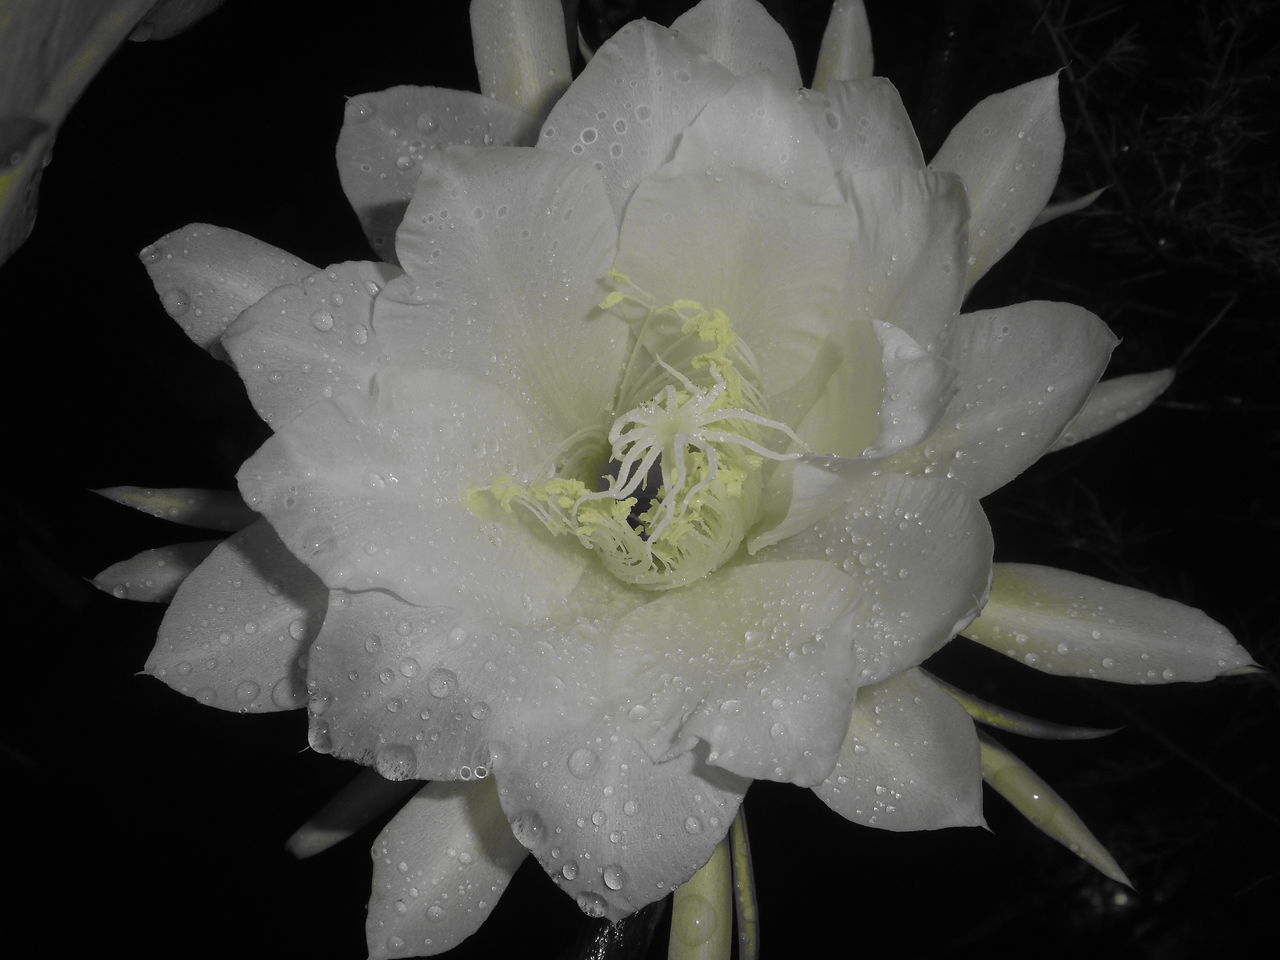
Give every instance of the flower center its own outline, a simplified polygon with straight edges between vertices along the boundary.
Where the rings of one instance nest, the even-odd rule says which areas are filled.
[[[801,454],[772,449],[763,441],[775,433],[803,448],[803,444],[789,426],[767,417],[755,361],[737,337],[727,314],[686,299],[658,307],[623,275],[609,275],[620,288],[602,302],[603,309],[617,308],[633,327],[635,341],[614,408],[623,410],[608,428],[582,430],[562,443],[549,465],[527,483],[506,475],[469,493],[469,503],[478,510],[487,498],[509,512],[519,504],[555,535],[572,534],[595,552],[618,579],[657,590],[687,584],[713,571],[735,553],[758,514],[764,461],[793,459]],[[593,461],[598,471],[606,465],[608,469],[597,483],[590,473]]]

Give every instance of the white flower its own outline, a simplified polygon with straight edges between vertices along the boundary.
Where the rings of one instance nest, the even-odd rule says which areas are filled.
[[[1053,77],[979,103],[927,168],[895,90],[870,73],[859,4],[838,3],[819,66],[820,91],[803,91],[789,40],[752,0],[707,0],[667,29],[640,22],[620,30],[569,87],[555,3],[535,16],[514,61],[504,17],[535,6],[498,1],[473,7],[482,88],[502,98],[405,86],[351,100],[339,152],[344,185],[384,263],[350,262],[318,270],[229,230],[190,226],[143,252],[163,301],[199,343],[222,345],[274,435],[242,468],[241,492],[262,517],[215,548],[178,588],[147,669],[181,691],[228,710],[309,709],[311,747],[374,766],[388,780],[432,779],[378,838],[368,932],[372,955],[439,953],[478,929],[527,850],[588,914],[618,918],[684,883],[722,841],[752,778],[798,783],[853,821],[900,831],[981,822],[982,749],[965,706],[916,667],[960,631],[1046,670],[1140,682],[1206,678],[1250,662],[1225,632],[1195,610],[1047,568],[998,566],[991,593],[991,536],[977,499],[1016,476],[1072,428],[1077,439],[1145,405],[1166,381],[1160,375],[1090,398],[1115,340],[1096,317],[1073,305],[1039,302],[961,315],[963,295],[1044,210],[1060,164],[1062,136]],[[122,582],[155,562],[154,555],[129,562],[114,575]],[[176,510],[219,507],[193,493],[173,501]],[[988,774],[1013,787],[988,747]]]

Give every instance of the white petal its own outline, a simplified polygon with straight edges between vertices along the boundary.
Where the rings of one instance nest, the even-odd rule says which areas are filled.
[[[1171,384],[1174,378],[1174,370],[1170,368],[1146,373],[1134,374],[1103,380],[1096,385],[1080,410],[1050,447],[1050,451],[1060,450],[1096,436],[1126,421],[1147,409]]]
[[[990,600],[980,616],[963,631],[965,636],[1045,672],[1141,684],[1207,680],[1253,663],[1246,651],[1236,643],[1228,631],[1199,610],[1139,590],[1056,569],[1026,564],[997,564]]]
[[[242,712],[276,711],[301,707],[305,697],[299,659],[319,631],[326,604],[326,592],[320,582],[288,552],[268,523],[261,520],[218,545],[209,556],[179,587],[160,627],[157,642],[144,669],[179,692],[221,709]]]
[[[471,0],[470,11],[474,55],[482,94],[542,118],[569,85],[571,77],[564,13],[560,0]]]
[[[451,949],[482,926],[526,854],[512,836],[492,785],[486,781],[472,784],[431,783],[422,788],[381,832],[372,847],[373,877],[366,926],[367,947],[372,960],[398,956],[431,956]]]
[[[727,93],[711,101],[682,134],[670,163],[662,169],[663,176],[696,176],[717,179],[736,172],[752,172],[772,183],[810,198],[820,198],[832,188],[836,172],[822,138],[813,124],[812,112],[799,97],[797,90],[767,71],[739,79]]]
[[[876,342],[869,323],[850,322],[843,307],[847,266],[850,261],[851,214],[845,206],[813,202],[744,171],[730,171],[718,178],[656,174],[637,187],[623,223],[615,267],[664,305],[684,298],[726,311],[741,341],[752,351],[760,367],[772,418],[798,425],[844,360],[869,366],[873,374],[878,363],[878,343],[868,362],[865,347]],[[850,433],[865,446],[878,434],[879,383],[873,379],[860,398],[863,407],[847,411]]]
[[[600,48],[549,115],[540,135],[538,146],[575,156],[593,164],[600,171],[611,205],[619,218],[636,185],[669,159],[682,132],[709,101],[725,92],[734,82],[733,74],[688,41],[648,21],[635,21],[623,27]]]
[[[526,648],[517,632],[465,616],[449,606],[415,607],[381,591],[333,592],[323,628],[309,655],[307,669],[310,719],[309,740],[314,750],[375,767],[386,779],[484,779],[492,763],[493,723],[502,721],[507,698],[517,694],[509,682],[528,672]],[[530,722],[536,715],[536,693],[521,704]]]
[[[344,393],[367,393],[380,359],[379,347],[372,333],[372,306],[377,292],[402,271],[388,264],[352,262],[332,266],[311,275],[298,284],[279,287],[244,312],[227,330],[223,343],[246,386],[252,404],[266,423],[278,429],[316,401]]]
[[[378,92],[363,94],[348,101],[336,151],[339,176],[344,191],[379,259],[395,261],[394,236],[418,182],[421,161],[435,149],[452,145],[498,146],[531,144],[536,137],[538,118],[504,103],[472,92],[430,87],[399,86]]]
[[[143,551],[131,558],[112,564],[93,578],[94,586],[118,598],[150,602],[168,602],[186,577],[204,560],[220,541],[206,541],[193,543],[181,543]]]
[[[885,384],[880,411],[880,433],[875,443],[862,452],[869,457],[882,457],[915,445],[925,438],[937,424],[954,392],[952,388],[953,375],[950,366],[944,361],[930,354],[897,326],[876,321],[874,326],[882,347]]]
[[[878,682],[917,664],[935,652],[973,619],[986,599],[993,546],[990,530],[981,509],[961,484],[886,474],[860,479],[856,470],[846,474],[843,503],[805,530],[757,553],[762,560],[821,558],[843,571],[852,581],[858,602],[850,622],[851,636],[858,658],[858,685]],[[833,485],[827,495],[833,499],[840,487]]]
[[[205,224],[192,224],[166,235],[139,253],[165,309],[196,344],[211,350],[229,324],[245,309],[279,285],[298,282],[316,269],[294,256],[237,231]]]
[[[704,0],[672,22],[672,30],[694,43],[738,76],[744,76],[760,71],[769,71],[792,91],[800,89],[801,79],[793,46],[785,31],[756,0]]]
[[[805,92],[802,99],[811,115],[814,127],[827,142],[829,154],[835,167],[850,173],[888,166],[924,170],[925,164],[912,124],[896,88],[885,78],[870,78],[863,80],[848,80],[830,85],[824,93]]]
[[[846,739],[833,772],[813,791],[831,808],[853,822],[894,831],[931,830],[950,826],[982,826],[982,780],[979,745],[974,726],[962,707],[919,669],[911,669],[886,681],[859,691]]]
[[[145,488],[129,486],[119,486],[92,491],[109,500],[135,509],[154,517],[198,528],[231,532],[242,529],[258,520],[258,515],[245,504],[237,492],[194,488]]]
[[[709,745],[706,761],[746,777],[814,785],[829,772],[843,737],[854,692],[854,648],[849,639],[860,599],[850,578],[824,560],[797,560],[724,568],[711,577],[663,595],[632,612],[615,627],[612,641],[623,657],[647,664],[646,672],[631,681],[636,732],[654,758],[685,749],[695,736]]]
[[[855,308],[871,319],[893,323],[931,352],[943,351],[949,326],[958,314],[963,297],[968,208],[962,184],[955,176],[895,167],[884,167],[860,172],[844,171],[842,177],[856,220],[850,289]]]
[[[833,327],[824,342],[813,339],[818,348],[811,358],[812,366],[781,395],[773,399],[773,410],[789,422],[799,422],[796,431],[810,450],[826,455],[850,458],[859,457],[877,442],[882,433],[882,408],[888,384],[884,363],[885,345],[877,335],[875,323],[855,312]],[[795,353],[795,360],[810,360],[810,342],[800,340],[786,345]],[[778,359],[791,359],[780,353]]]
[[[958,173],[966,185],[971,209],[968,284],[972,285],[1018,241],[1046,206],[1061,168],[1064,134],[1058,103],[1058,80],[1055,74],[986,98],[974,107],[951,132],[929,166],[933,169]]]
[[[617,229],[599,177],[588,165],[544,151],[511,148],[477,151],[460,148],[437,152],[424,163],[422,179],[396,240],[408,277],[386,290],[376,306],[375,326],[385,354],[401,364],[464,369],[518,397],[526,415],[547,426],[558,442],[586,425],[606,425],[626,352],[628,331],[621,319],[594,309],[607,292],[600,282],[613,260]]]
[[[1102,372],[1117,340],[1101,321],[1086,311],[1070,304],[1037,301],[962,315],[954,323],[950,357],[955,367],[957,391],[938,428],[922,445],[891,458],[890,468],[907,472],[944,475],[965,482],[979,498],[999,488],[1036,461],[1049,447],[1080,408]]]
[[[812,86],[816,90],[826,92],[838,81],[870,79],[874,69],[872,40],[863,0],[836,0],[832,7],[823,35]]]
[[[539,737],[536,729],[529,731],[530,745],[512,756],[512,762],[494,761],[500,798],[516,836],[586,914],[615,920],[664,896],[695,873],[729,829],[749,781],[705,763],[699,751],[688,751],[666,762],[655,763],[620,725],[597,721],[579,730]]]
[[[419,605],[459,602],[508,616],[516,623],[546,615],[576,584],[587,554],[576,544],[527,528],[513,515],[479,516],[466,505],[467,490],[519,472],[522,464],[541,463],[554,448],[555,435],[539,435],[515,398],[492,385],[460,371],[403,368],[380,371],[369,395],[351,394],[313,404],[273,436],[241,469],[238,478],[247,501],[269,518],[291,550],[333,588],[389,590]]]
[[[759,550],[806,530],[845,504],[854,485],[869,482],[875,475],[880,465],[875,460],[810,454],[791,462],[781,463],[770,478],[766,487],[763,516],[748,542],[748,552],[753,555]]]

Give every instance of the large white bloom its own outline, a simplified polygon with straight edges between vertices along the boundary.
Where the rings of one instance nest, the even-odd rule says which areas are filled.
[[[200,701],[245,712],[309,706],[311,747],[373,766],[387,779],[431,779],[378,839],[369,927],[373,955],[438,953],[478,928],[526,851],[590,914],[617,918],[670,892],[712,856],[753,778],[799,783],[853,821],[898,830],[981,823],[981,746],[965,708],[916,667],[960,631],[1043,669],[1139,682],[1206,678],[1249,662],[1225,632],[1195,610],[1043,567],[999,567],[992,586],[992,539],[977,499],[1016,476],[1071,429],[1077,440],[1144,406],[1166,381],[1158,375],[1091,394],[1115,341],[1101,321],[1078,307],[1044,301],[962,315],[964,293],[1041,214],[1056,178],[1063,144],[1053,77],[980,103],[927,168],[896,91],[870,73],[858,4],[838,3],[819,68],[820,91],[803,91],[789,40],[752,0],[707,0],[671,28],[633,23],[605,44],[570,87],[559,26],[536,15],[514,60],[504,16],[537,5],[484,2],[474,8],[482,86],[500,98],[405,86],[351,100],[338,152],[345,187],[383,262],[348,262],[319,270],[232,231],[193,225],[143,252],[164,303],[198,342],[226,351],[274,435],[242,468],[241,493],[261,517],[212,550],[178,588],[147,670]],[[106,579],[120,585],[196,564],[207,547],[130,560]],[[224,509],[195,493],[168,504],[175,512]]]

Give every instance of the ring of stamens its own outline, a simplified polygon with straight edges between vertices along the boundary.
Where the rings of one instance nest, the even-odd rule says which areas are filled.
[[[553,534],[572,534],[600,556],[610,571],[625,581],[656,589],[678,586],[703,576],[733,556],[755,519],[761,487],[761,469],[765,460],[792,460],[802,453],[771,449],[762,440],[774,431],[802,452],[806,445],[788,425],[767,417],[752,358],[736,336],[727,315],[688,300],[658,307],[626,278],[615,274],[610,277],[631,292],[615,292],[600,305],[608,309],[624,301],[642,305],[645,313],[632,323],[637,333],[619,399],[630,407],[614,419],[605,436],[600,429],[580,430],[562,444],[550,463],[524,484],[508,476],[468,493],[469,502],[477,510],[490,500],[509,513],[517,503]],[[590,488],[579,473],[590,453],[607,445],[610,464],[603,489]],[[666,360],[658,348],[664,339],[673,354],[682,354],[684,371]],[[637,404],[624,398],[651,389],[649,397]],[[643,350],[652,365],[644,369],[635,363]],[[655,466],[662,480],[657,490],[650,489]],[[697,339],[711,346],[690,354]]]

